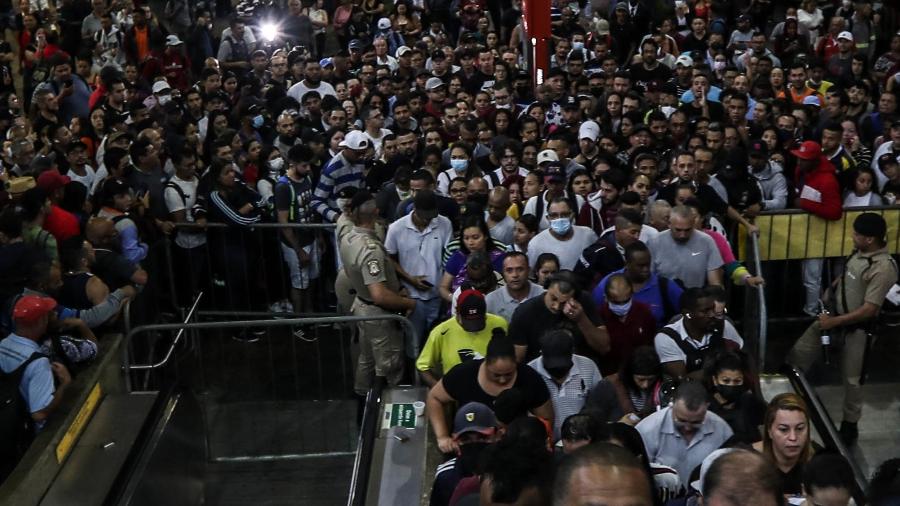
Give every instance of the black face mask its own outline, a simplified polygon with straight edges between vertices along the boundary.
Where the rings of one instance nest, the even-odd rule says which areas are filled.
[[[476,473],[480,457],[484,449],[488,447],[490,443],[484,442],[473,442],[460,445],[460,454],[457,458],[457,466],[463,476],[470,476]]]
[[[591,87],[590,89],[590,93],[595,97],[601,97],[605,91],[603,87]]]
[[[486,208],[489,195],[486,193],[477,193],[472,195],[469,195],[468,200],[472,201],[478,204],[483,208]]]
[[[728,401],[729,403],[734,402],[740,398],[745,391],[745,387],[742,385],[716,385],[716,388],[720,395]]]
[[[545,367],[545,370],[555,379],[560,380],[566,378],[571,368],[570,366],[559,367],[549,368]]]
[[[791,130],[782,129],[778,129],[778,134],[779,140],[783,143],[794,139],[794,132]]]

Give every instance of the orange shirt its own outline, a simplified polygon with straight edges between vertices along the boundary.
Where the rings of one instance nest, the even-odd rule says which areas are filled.
[[[138,62],[142,62],[146,57],[149,52],[149,27],[146,26],[142,29],[136,26],[134,27],[135,33],[135,40],[137,51]]]

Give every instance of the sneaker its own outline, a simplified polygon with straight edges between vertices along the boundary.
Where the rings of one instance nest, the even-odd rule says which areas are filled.
[[[857,423],[842,421],[839,431],[839,436],[846,446],[853,446],[856,442],[858,438],[858,427]]]
[[[270,313],[279,313],[283,312],[283,310],[282,301],[278,301],[273,303],[268,306],[268,309]]]
[[[259,341],[261,337],[254,333],[248,332],[247,329],[243,329],[232,335],[232,339],[239,342],[246,343],[254,343]]]

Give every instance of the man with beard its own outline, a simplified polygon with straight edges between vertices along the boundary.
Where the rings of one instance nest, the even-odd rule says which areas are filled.
[[[354,130],[348,133],[346,137],[338,144],[342,149],[322,170],[318,184],[315,190],[312,202],[313,208],[323,217],[326,222],[335,222],[342,212],[336,205],[336,195],[342,188],[351,187],[362,188],[364,181],[364,160],[372,146],[369,140],[363,132]]]
[[[486,171],[494,187],[500,186],[509,178],[525,177],[530,171],[520,166],[522,151],[522,146],[518,141],[510,140],[509,141],[496,143],[489,156],[482,159],[494,167],[498,166],[500,167],[492,171]]]
[[[694,212],[686,206],[680,205],[673,208],[670,217],[670,228],[649,241],[648,246],[652,254],[654,271],[671,279],[681,281],[685,287],[701,287],[707,284],[723,285],[723,261],[714,240],[706,234],[694,229]]]
[[[769,160],[768,150],[766,144],[760,141],[755,141],[750,145],[749,156],[749,164],[751,171],[751,175],[755,178],[761,193],[760,210],[780,210],[785,208],[787,203],[788,191],[787,181],[782,171],[781,165],[774,161]]]
[[[282,153],[286,153],[296,144],[300,142],[296,135],[295,118],[290,112],[284,111],[277,117],[275,126],[277,135],[273,145]]]
[[[305,63],[304,72],[305,78],[289,88],[287,94],[290,97],[295,99],[298,103],[302,103],[303,96],[310,91],[317,91],[322,99],[327,95],[337,98],[337,95],[332,85],[329,83],[322,81],[322,70],[319,61],[311,59]]]
[[[574,353],[574,340],[571,333],[565,330],[553,330],[541,336],[541,356],[531,361],[527,364],[541,376],[549,392],[554,411],[553,442],[558,441],[561,437],[561,426],[567,418],[580,412],[584,406],[588,393],[601,379],[600,371],[594,361],[587,357]]]
[[[498,422],[492,410],[486,405],[475,402],[470,402],[461,407],[455,415],[452,438],[453,444],[458,450],[457,456],[438,466],[430,497],[430,506],[445,506],[449,504],[454,491],[461,480],[465,477],[476,475],[477,466],[485,449],[498,438]]]
[[[672,71],[657,60],[658,45],[652,37],[648,37],[641,45],[641,62],[631,65],[630,72],[634,83],[638,89],[645,91],[649,88],[651,84],[658,88],[672,77]]]

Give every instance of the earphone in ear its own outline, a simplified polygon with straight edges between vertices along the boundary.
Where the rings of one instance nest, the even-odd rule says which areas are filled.
[[[685,318],[689,320],[692,319],[692,315],[691,313],[687,313],[686,315],[685,313]]]

